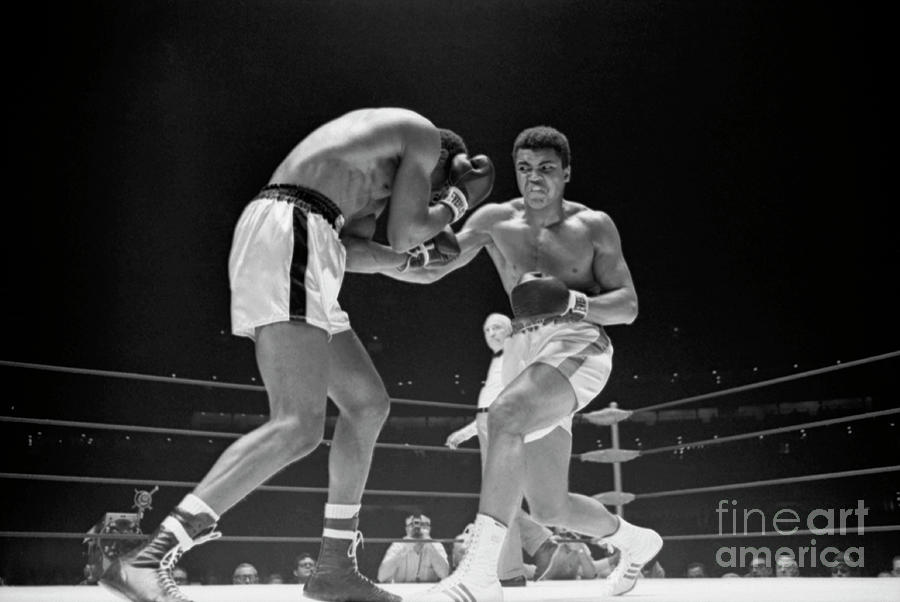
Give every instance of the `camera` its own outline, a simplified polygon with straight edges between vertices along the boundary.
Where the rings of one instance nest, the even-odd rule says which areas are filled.
[[[409,536],[413,538],[425,539],[429,537],[431,523],[429,518],[424,515],[415,516],[414,515],[406,518],[406,526],[409,531]]]

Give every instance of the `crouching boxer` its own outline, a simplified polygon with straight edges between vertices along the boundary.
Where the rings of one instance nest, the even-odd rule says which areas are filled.
[[[220,516],[275,474],[315,450],[323,438],[328,397],[340,409],[329,453],[329,479],[322,542],[315,570],[303,587],[305,597],[324,601],[399,602],[399,597],[379,588],[358,571],[356,557],[360,504],[376,439],[388,414],[389,400],[385,387],[337,300],[345,271],[361,270],[375,257],[388,258],[393,265],[428,266],[445,262],[459,252],[444,230],[487,197],[493,182],[493,168],[486,156],[469,159],[464,141],[450,130],[440,130],[424,117],[404,109],[378,108],[353,111],[315,129],[288,154],[260,192],[245,208],[235,228],[229,262],[232,332],[254,340],[258,367],[268,395],[270,418],[265,424],[238,439],[221,456],[196,488],[172,510],[146,544],[113,562],[100,579],[101,584],[134,602],[190,602],[174,581],[172,570],[185,550],[219,536],[215,529]],[[388,246],[372,243],[376,219],[388,206],[387,229]]]
[[[613,347],[604,327],[632,323],[637,315],[637,295],[622,249],[620,236],[609,214],[563,198],[565,186],[571,177],[570,150],[566,137],[556,129],[541,126],[522,131],[512,147],[520,197],[507,202],[486,205],[474,212],[457,234],[460,256],[444,264],[426,266],[401,272],[385,268],[384,274],[410,282],[429,283],[467,264],[484,248],[492,259],[510,300],[514,315],[512,333],[504,346],[502,374],[503,387],[488,411],[489,442],[483,475],[481,495],[470,547],[459,568],[432,589],[413,601],[438,601],[495,602],[504,597],[496,569],[504,537],[524,494],[533,517],[539,522],[604,540],[621,550],[621,561],[598,594],[619,595],[633,589],[641,568],[661,550],[662,538],[653,530],[634,526],[610,513],[598,500],[569,492],[567,479],[572,445],[571,429],[572,415],[596,397],[604,388],[611,370]]]

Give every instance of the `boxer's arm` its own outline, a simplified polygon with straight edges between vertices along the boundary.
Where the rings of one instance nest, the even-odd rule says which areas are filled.
[[[443,265],[432,265],[400,272],[386,269],[379,272],[384,275],[406,282],[424,284],[435,282],[450,273],[465,266],[472,261],[481,249],[493,243],[492,231],[495,224],[502,219],[504,213],[500,205],[492,204],[481,207],[473,213],[456,236],[460,249],[459,257]]]
[[[456,449],[460,445],[466,441],[477,435],[477,425],[475,420],[470,422],[470,423],[454,432],[449,435],[445,442],[446,446],[452,449]]]
[[[603,212],[593,211],[587,219],[591,231],[594,248],[593,270],[594,278],[604,292],[588,298],[588,310],[585,320],[602,325],[629,324],[636,319],[638,312],[638,301],[631,274],[624,257],[619,233],[611,218]]]
[[[395,251],[390,247],[375,242],[371,240],[350,236],[342,236],[341,241],[347,252],[345,268],[347,272],[360,273],[379,273],[383,271],[396,270],[404,265],[406,261],[406,253]]]
[[[387,237],[393,251],[404,252],[428,240],[450,223],[453,217],[452,211],[444,204],[430,205],[431,187],[431,174],[441,157],[440,136],[437,129],[429,123],[410,122],[399,126],[401,157],[393,180],[387,228]]]

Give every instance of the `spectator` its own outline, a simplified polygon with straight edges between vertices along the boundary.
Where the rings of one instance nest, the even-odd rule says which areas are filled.
[[[781,554],[776,559],[776,568],[775,577],[799,577],[799,567],[795,559],[790,554]]]
[[[900,555],[898,555],[893,557],[892,561],[892,565],[891,576],[896,577],[900,577]]]
[[[295,569],[293,570],[293,574],[297,583],[301,584],[305,584],[312,574],[315,567],[315,560],[309,553],[304,553],[297,556]]]
[[[281,584],[285,583],[283,578],[281,574],[276,572],[277,573],[271,573],[268,578],[266,584]]]
[[[176,566],[172,569],[173,578],[176,584],[180,586],[183,585],[187,585],[189,582],[188,573],[184,568]]]
[[[416,582],[438,582],[449,574],[449,563],[446,551],[440,543],[430,541],[431,520],[423,514],[416,514],[407,517],[405,523],[406,533],[405,540],[414,540],[409,542],[394,542],[388,548],[378,570],[378,581],[383,582],[405,583]]]
[[[749,572],[744,577],[753,578],[772,577],[772,571],[770,566],[768,557],[756,556],[751,560]]]
[[[686,578],[706,578],[707,576],[706,570],[704,564],[699,562],[692,562],[687,565],[686,572]]]
[[[854,563],[850,561],[850,557],[845,551],[830,569],[830,576],[843,578],[852,577],[858,577],[859,573],[858,569],[854,567]]]
[[[474,523],[469,523],[459,535],[457,535],[453,544],[451,554],[451,568],[456,568],[460,563],[468,545],[468,539],[474,526]]]
[[[665,578],[666,574],[665,570],[661,565],[658,560],[653,560],[642,569],[642,576],[645,578]],[[618,558],[618,551],[616,551],[616,565]],[[733,576],[740,577],[736,573],[732,573]]]
[[[839,560],[830,570],[830,576],[838,578],[847,578],[856,576],[855,571],[842,560]]]
[[[234,570],[232,577],[232,584],[258,584],[259,582],[258,570],[251,563],[240,563]]]

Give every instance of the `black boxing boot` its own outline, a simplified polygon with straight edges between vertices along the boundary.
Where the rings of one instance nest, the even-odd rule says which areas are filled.
[[[172,571],[183,553],[192,547],[220,537],[221,533],[214,531],[216,525],[214,516],[206,513],[191,514],[180,507],[174,510],[160,525],[146,544],[114,560],[101,577],[99,583],[114,592],[134,602],[192,602],[178,587],[173,578]]]
[[[328,602],[401,602],[401,598],[380,588],[358,571],[356,556],[356,547],[363,537],[357,530],[355,539],[346,539],[323,536],[318,560],[313,573],[302,589],[305,596],[312,599]]]

